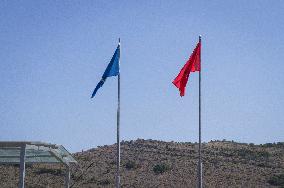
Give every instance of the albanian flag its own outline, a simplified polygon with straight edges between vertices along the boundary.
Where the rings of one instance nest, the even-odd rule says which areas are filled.
[[[184,96],[185,92],[185,88],[190,74],[191,72],[200,71],[201,69],[201,41],[199,41],[189,59],[179,73],[172,83],[178,88],[180,92],[180,96]]]

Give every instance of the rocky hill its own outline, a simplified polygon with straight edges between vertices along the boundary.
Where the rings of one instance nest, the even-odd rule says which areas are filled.
[[[203,164],[204,186],[209,188],[246,187],[250,188],[275,187],[284,187],[284,143],[279,143],[259,145],[238,143],[230,141],[212,141],[203,145]],[[197,177],[198,147],[197,143],[180,143],[138,139],[135,141],[126,141],[121,143],[121,180],[122,188],[140,188],[163,187],[186,188],[196,187]],[[104,146],[82,152],[73,154],[78,161],[78,165],[72,167],[72,188],[114,187],[116,166],[115,157],[115,153],[116,145]],[[26,180],[26,188],[37,188],[46,187],[57,188],[64,187],[64,167],[56,165],[33,165],[27,167]],[[0,168],[0,188],[17,187],[18,179],[18,166],[2,166]]]

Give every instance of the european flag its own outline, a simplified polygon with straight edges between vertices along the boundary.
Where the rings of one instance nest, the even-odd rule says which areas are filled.
[[[117,47],[115,52],[113,56],[104,73],[101,80],[100,81],[97,85],[92,94],[91,98],[93,98],[97,92],[100,87],[102,87],[107,78],[108,77],[115,76],[119,75],[119,67],[120,51],[120,43]]]

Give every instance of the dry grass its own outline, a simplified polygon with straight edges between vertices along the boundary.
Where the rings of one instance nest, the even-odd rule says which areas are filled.
[[[239,187],[246,187],[255,188],[284,186],[282,177],[284,177],[284,143],[260,145],[246,144],[224,141],[213,141],[208,143],[203,144],[203,163],[204,187],[216,188]],[[140,188],[163,187],[186,188],[196,187],[196,181],[197,175],[196,171],[197,165],[197,144],[187,143],[165,142],[139,139],[135,141],[122,142],[121,147],[121,178],[122,188]],[[72,167],[72,182],[76,188],[101,187],[114,187],[116,166],[115,159],[115,145],[105,146],[74,154],[79,163]],[[48,187],[57,188],[64,187],[64,167],[60,166],[40,165],[27,166],[26,183],[26,188],[33,188]],[[6,188],[11,187],[17,187],[18,179],[18,168],[15,166],[0,166],[0,187]],[[85,173],[85,175],[79,178],[80,174],[91,164],[93,164]]]

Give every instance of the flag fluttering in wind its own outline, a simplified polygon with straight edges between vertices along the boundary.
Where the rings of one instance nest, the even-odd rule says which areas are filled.
[[[172,83],[179,89],[181,98],[185,93],[185,88],[189,78],[190,73],[193,72],[199,71],[199,121],[199,134],[198,155],[198,168],[197,172],[198,176],[198,188],[202,188],[203,181],[202,178],[202,154],[201,149],[202,147],[201,142],[202,144],[201,137],[201,36],[199,36],[199,41],[196,46],[190,57],[177,76],[173,81]]]
[[[120,37],[119,39],[119,43],[112,58],[105,71],[100,81],[97,85],[92,94],[91,98],[93,98],[96,94],[99,88],[102,87],[107,78],[107,77],[116,76],[117,76],[118,84],[117,90],[118,88],[117,97],[117,130],[117,144],[116,163],[117,167],[116,172],[116,188],[120,188]]]
[[[184,96],[185,92],[185,88],[190,74],[191,72],[200,71],[201,67],[201,57],[200,59],[201,53],[201,42],[199,42],[195,48],[189,59],[179,73],[172,83],[178,88],[180,92],[180,96]]]
[[[92,94],[91,98],[93,98],[97,92],[100,87],[102,87],[107,78],[108,77],[115,76],[119,75],[119,67],[120,51],[120,44],[119,44],[113,56],[104,73],[101,80],[100,81],[97,85]]]

